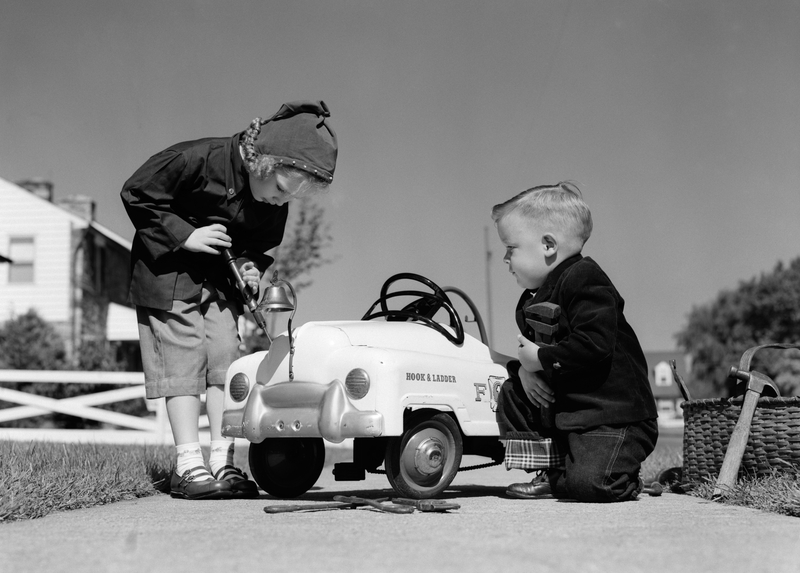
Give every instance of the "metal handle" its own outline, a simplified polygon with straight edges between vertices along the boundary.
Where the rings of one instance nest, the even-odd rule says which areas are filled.
[[[739,370],[749,371],[751,360],[757,351],[765,348],[788,349],[794,348],[796,349],[800,349],[800,344],[784,343],[769,343],[749,348],[749,349],[744,352],[740,360]]]
[[[264,332],[268,339],[270,339],[266,321],[258,310],[258,305],[254,295],[250,288],[244,281],[235,262],[237,258],[228,247],[221,252],[224,258],[235,279],[237,287],[242,295],[245,304],[251,312],[254,319],[258,325]]]

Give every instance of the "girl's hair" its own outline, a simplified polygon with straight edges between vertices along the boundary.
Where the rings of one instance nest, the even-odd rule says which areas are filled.
[[[276,157],[258,153],[255,148],[255,142],[261,130],[261,126],[265,123],[260,117],[256,117],[245,131],[241,141],[244,152],[244,163],[248,172],[258,179],[265,180],[275,172],[280,172],[293,181],[300,183],[298,194],[306,195],[316,192],[323,192],[329,190],[329,182],[306,171],[283,164]]]
[[[496,223],[513,211],[518,211],[520,215],[531,220],[548,224],[566,231],[578,239],[584,244],[590,237],[593,225],[591,214],[588,206],[584,201],[580,190],[575,183],[568,181],[563,181],[553,185],[541,185],[526,190],[503,203],[494,206],[492,210],[492,219]]]

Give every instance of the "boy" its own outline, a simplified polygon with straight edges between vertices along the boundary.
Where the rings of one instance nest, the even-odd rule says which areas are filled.
[[[575,184],[562,182],[555,185],[534,187],[493,208],[492,217],[506,251],[504,260],[520,286],[525,289],[517,306],[517,322],[521,330],[519,360],[508,364],[510,378],[502,385],[497,410],[502,438],[507,439],[506,459],[514,458],[517,466],[529,471],[547,468],[548,483],[534,482],[511,484],[506,493],[513,497],[530,499],[551,493],[555,497],[590,502],[614,502],[635,499],[642,489],[639,472],[642,461],[653,451],[657,438],[657,410],[649,383],[645,358],[637,337],[623,315],[624,302],[605,272],[591,259],[580,254],[593,229],[590,211]],[[523,309],[530,303],[553,302],[561,311],[551,345],[534,344],[534,332],[525,320]],[[551,438],[564,463],[553,464],[529,454]],[[554,412],[553,428],[540,414],[543,405]]]
[[[120,196],[136,230],[132,250],[131,301],[136,305],[147,398],[164,398],[176,448],[177,462],[171,481],[171,495],[187,499],[211,499],[258,496],[258,486],[233,465],[234,441],[220,435],[226,369],[240,355],[237,319],[243,310],[241,296],[220,253],[227,248],[243,260],[239,272],[252,293],[257,294],[260,278],[273,261],[265,252],[281,244],[290,202],[302,195],[326,188],[332,180],[338,152],[337,137],[326,119],[331,115],[323,101],[287,102],[268,120],[255,119],[247,130],[230,137],[208,138],[176,144],[152,156],[125,183]],[[199,443],[198,419],[204,392],[210,425],[211,449],[207,469]]]

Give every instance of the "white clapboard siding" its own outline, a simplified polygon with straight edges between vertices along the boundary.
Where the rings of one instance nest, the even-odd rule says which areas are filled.
[[[135,309],[113,303],[109,303],[106,332],[107,339],[113,341],[134,341],[139,340],[138,323]]]
[[[34,307],[43,319],[50,322],[67,322],[70,318],[70,305],[72,268],[71,238],[73,231],[85,229],[90,222],[8,181],[0,179],[0,252],[8,256],[11,237],[32,237],[34,241],[34,282],[18,284],[8,282],[9,274],[8,265],[0,265],[0,322],[24,313]]]

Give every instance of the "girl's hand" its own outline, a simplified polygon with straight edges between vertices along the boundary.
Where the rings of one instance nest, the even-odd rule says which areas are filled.
[[[524,390],[529,399],[535,404],[539,406],[547,406],[555,401],[554,393],[545,380],[537,373],[528,372],[524,367],[519,369],[519,376]]]
[[[529,372],[537,372],[543,370],[543,368],[539,360],[538,355],[539,346],[522,335],[518,335],[519,346],[518,351],[518,356],[523,368]]]
[[[232,246],[231,239],[226,233],[226,227],[219,223],[195,229],[181,247],[192,252],[198,252],[212,254],[219,254],[221,250]]]
[[[258,269],[253,262],[247,261],[240,268],[240,273],[244,282],[250,290],[253,295],[256,297],[259,291],[260,275],[261,275]]]

